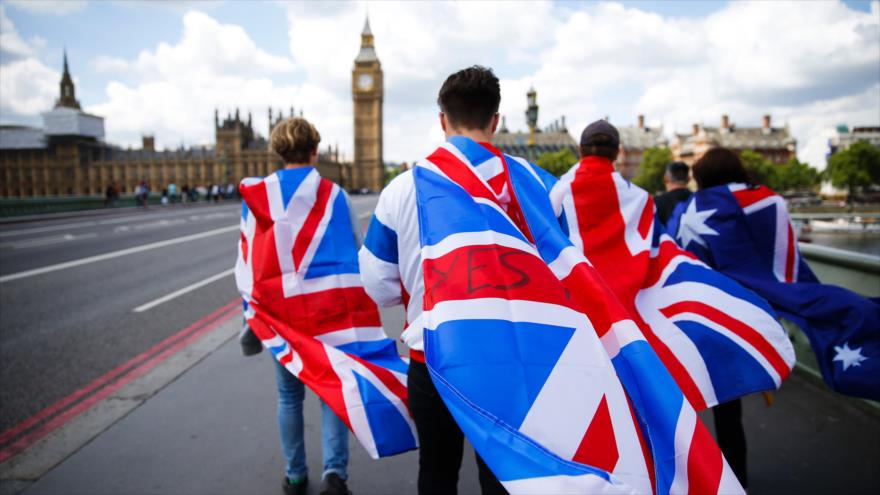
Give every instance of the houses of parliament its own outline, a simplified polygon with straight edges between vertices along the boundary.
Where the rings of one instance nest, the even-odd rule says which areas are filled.
[[[127,149],[104,142],[104,118],[83,111],[75,95],[75,89],[65,53],[59,96],[52,110],[42,114],[43,128],[14,125],[0,125],[0,196],[5,198],[80,195],[101,195],[109,184],[115,183],[123,193],[131,193],[142,180],[159,190],[169,184],[203,186],[214,184],[237,184],[243,177],[267,175],[283,166],[282,160],[268,149],[268,140],[254,128],[250,112],[245,119],[238,110],[223,117],[214,111],[215,147],[195,147],[161,151],[154,148],[154,136],[143,136],[141,149]],[[352,70],[352,91],[354,110],[354,160],[350,164],[341,162],[338,146],[319,149],[317,168],[321,175],[340,184],[347,189],[379,191],[383,185],[384,173],[382,143],[383,72],[373,44],[373,36],[367,21],[361,35],[361,46]],[[294,108],[290,107],[288,115],[268,109],[269,125],[267,136],[273,126],[285,118],[294,115]]]

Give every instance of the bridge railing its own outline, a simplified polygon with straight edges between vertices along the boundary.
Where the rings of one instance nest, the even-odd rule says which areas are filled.
[[[880,297],[880,256],[876,256],[819,245],[804,243],[799,243],[800,253],[821,282],[840,286],[869,297]],[[795,325],[783,319],[783,324],[790,334],[797,354],[797,368],[805,374],[821,381],[821,375],[815,355],[805,334]],[[869,405],[876,412],[880,411],[880,402],[867,401],[857,401]]]

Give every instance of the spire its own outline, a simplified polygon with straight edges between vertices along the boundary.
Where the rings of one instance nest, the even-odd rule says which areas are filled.
[[[375,52],[373,35],[371,30],[368,17],[367,16],[361,36],[361,48],[355,60],[357,62],[369,62],[378,61],[378,58]]]
[[[77,109],[81,108],[79,103],[75,97],[75,87],[72,78],[70,74],[67,56],[65,47],[63,54],[63,72],[60,84],[60,91],[59,98],[56,102],[55,108],[64,107]]]
[[[372,36],[372,34],[369,22],[369,18],[368,13],[367,13],[364,27],[362,32],[362,36],[366,36],[367,35]]]

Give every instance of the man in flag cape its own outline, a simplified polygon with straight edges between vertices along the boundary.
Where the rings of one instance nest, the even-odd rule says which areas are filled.
[[[245,179],[240,186],[243,202],[236,282],[244,303],[246,323],[279,362],[279,413],[283,446],[288,459],[287,478],[291,485],[305,485],[305,464],[302,434],[302,383],[314,391],[323,401],[325,480],[331,472],[344,481],[347,458],[347,426],[374,459],[417,448],[408,408],[405,377],[407,364],[397,353],[395,344],[383,331],[376,305],[367,295],[360,280],[356,243],[360,233],[344,191],[331,181],[321,178],[314,166],[319,138],[312,125],[300,118],[282,122],[272,131],[271,148],[283,157],[288,166],[263,179]],[[295,397],[283,398],[285,392]]]
[[[677,237],[682,246],[716,269],[757,293],[768,301],[779,315],[798,325],[809,338],[825,382],[833,389],[841,393],[880,401],[880,302],[840,287],[820,283],[800,254],[784,199],[767,187],[747,184],[748,177],[738,157],[727,149],[712,149],[694,165],[693,173],[699,189],[688,203],[679,205],[670,221],[669,231]]]
[[[523,159],[507,156],[489,144],[499,119],[500,88],[497,79],[488,68],[472,67],[449,76],[440,91],[441,123],[448,141],[384,191],[360,255],[366,290],[382,302],[407,301],[408,325],[403,341],[422,348],[425,366],[413,360],[410,367],[410,400],[421,443],[419,493],[431,492],[424,478],[439,479],[431,456],[437,449],[417,400],[414,373],[430,375],[425,395],[439,395],[443,406],[506,490],[514,493],[739,493],[743,490],[692,407],[629,316],[579,250],[572,245],[560,228],[548,196],[553,178]],[[454,493],[458,466],[442,472],[454,480],[446,493]]]

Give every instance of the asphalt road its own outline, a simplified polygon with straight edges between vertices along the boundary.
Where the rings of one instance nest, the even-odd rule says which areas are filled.
[[[231,270],[235,259],[240,206],[236,200],[218,204],[201,204],[134,211],[109,211],[79,216],[0,224],[0,433],[35,414],[237,297]],[[365,223],[376,203],[376,196],[353,196],[353,205]],[[207,284],[137,313],[135,309],[210,278],[216,278]]]

